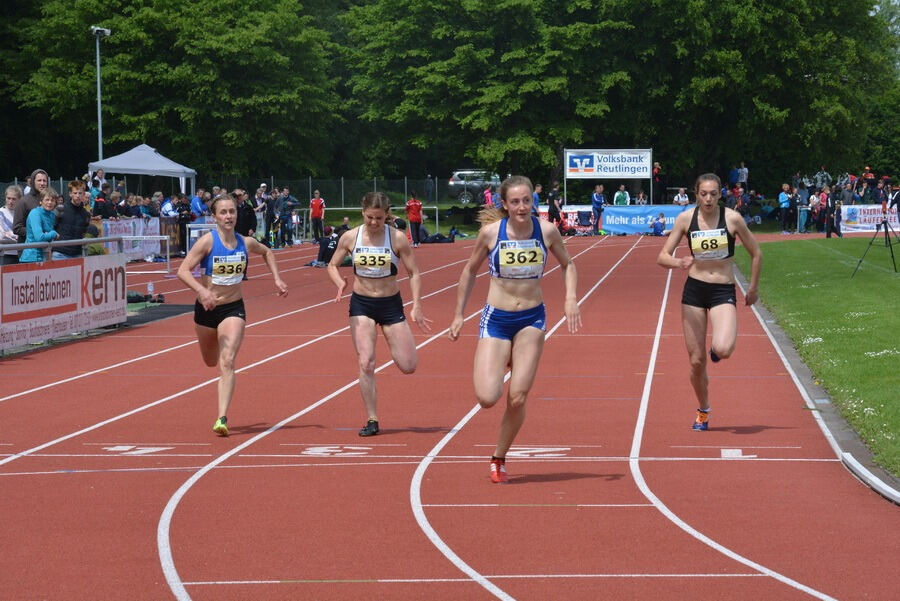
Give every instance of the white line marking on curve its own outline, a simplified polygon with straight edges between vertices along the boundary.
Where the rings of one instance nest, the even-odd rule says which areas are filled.
[[[464,573],[496,597],[504,601],[512,601],[512,597],[466,563],[441,539],[428,520],[423,509],[421,498],[421,485],[426,471],[442,450],[450,441],[471,419],[479,411],[480,407],[477,403],[437,444],[423,459],[418,466],[410,484],[410,501],[414,515],[419,526],[435,547],[452,563]],[[578,302],[579,307],[613,271],[618,267],[640,242],[640,237],[635,243]],[[550,337],[565,320],[563,316],[545,336],[545,340]],[[605,238],[585,249],[579,255],[590,250],[607,238]],[[504,382],[508,380],[511,372],[506,372]]]
[[[731,550],[695,529],[683,520],[665,505],[650,489],[643,477],[640,466],[640,451],[655,366],[659,349],[660,336],[664,319],[673,270],[669,270],[661,304],[656,331],[651,352],[632,443],[629,465],[633,477],[640,491],[668,519],[688,534],[715,550],[732,559],[792,587],[824,601],[837,601],[832,597],[814,589],[749,559]]]

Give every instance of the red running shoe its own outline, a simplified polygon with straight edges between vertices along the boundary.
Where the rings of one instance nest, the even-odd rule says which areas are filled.
[[[501,458],[492,458],[490,463],[491,479],[492,483],[507,483],[508,481],[507,473],[505,465],[505,459]]]

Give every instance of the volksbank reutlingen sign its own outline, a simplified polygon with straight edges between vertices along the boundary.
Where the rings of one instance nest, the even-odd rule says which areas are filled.
[[[565,149],[566,177],[570,179],[646,179],[652,176],[652,149],[595,149],[579,150]]]

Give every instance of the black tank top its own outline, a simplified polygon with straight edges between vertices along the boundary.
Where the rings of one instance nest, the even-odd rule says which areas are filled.
[[[691,253],[696,260],[720,260],[733,257],[735,238],[727,229],[725,215],[726,208],[719,207],[719,216],[717,228],[708,230],[700,230],[698,222],[698,213],[699,207],[695,207],[692,216],[688,232],[689,246]]]

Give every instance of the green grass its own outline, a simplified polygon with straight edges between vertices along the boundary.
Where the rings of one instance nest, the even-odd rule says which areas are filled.
[[[820,385],[826,389],[845,418],[867,443],[879,465],[900,476],[900,316],[900,275],[894,273],[890,250],[886,247],[883,234],[878,234],[856,274],[851,280],[851,274],[869,245],[871,237],[819,239],[761,243],[764,257],[760,285],[760,299],[775,316],[779,325],[788,335]],[[749,259],[745,251],[737,251],[736,260],[743,273],[749,274]],[[895,242],[892,249],[900,265],[900,243]]]

